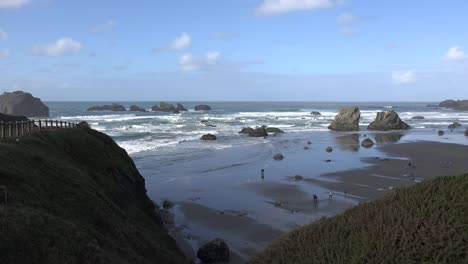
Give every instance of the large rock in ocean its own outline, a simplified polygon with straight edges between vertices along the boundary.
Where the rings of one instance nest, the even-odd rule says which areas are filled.
[[[452,100],[445,100],[439,104],[439,107],[443,107],[457,110],[461,110],[468,111],[468,100],[456,100],[458,101]]]
[[[268,134],[265,126],[261,126],[254,129],[255,128],[248,127],[244,128],[240,131],[238,133],[242,134],[246,134],[251,137],[264,137],[268,136]]]
[[[331,130],[342,131],[358,131],[359,129],[360,111],[358,107],[354,107],[350,108],[342,108],[339,112],[335,117],[335,118],[328,128]]]
[[[176,109],[181,112],[182,111],[188,111],[182,104],[178,103],[177,104],[177,108]]]
[[[215,135],[211,134],[206,134],[202,136],[201,139],[202,140],[207,140],[212,141],[217,139],[217,137]]]
[[[208,111],[212,110],[210,106],[206,105],[199,105],[195,106],[194,110],[197,111]]]
[[[203,263],[228,263],[230,258],[230,251],[228,246],[222,239],[218,238],[215,239],[203,245],[197,252],[197,256],[202,262]]]
[[[20,91],[10,92],[6,92],[0,95],[0,113],[11,115],[23,116],[32,117],[49,117],[49,108],[38,98],[34,97],[29,93],[24,92]]]
[[[278,128],[274,127],[266,127],[266,132],[268,133],[272,133],[279,134],[284,133],[284,131]]]
[[[377,130],[381,131],[394,130],[401,130],[410,129],[411,127],[400,119],[398,115],[395,111],[388,111],[386,112],[381,112],[377,113],[376,119],[368,126],[368,130]]]
[[[123,106],[118,104],[112,103],[114,104],[108,105],[94,106],[87,109],[87,111],[108,111],[121,112],[126,111],[126,108]]]
[[[130,107],[130,111],[135,112],[146,112],[146,111],[145,109],[140,107],[136,105],[131,105]]]
[[[152,108],[152,111],[162,112],[166,112],[179,113],[179,112],[172,104],[164,103],[166,102],[161,102],[159,106],[158,105],[154,105]]]

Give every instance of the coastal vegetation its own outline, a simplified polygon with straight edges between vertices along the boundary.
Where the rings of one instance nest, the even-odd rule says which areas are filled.
[[[0,247],[1,263],[186,263],[186,259],[163,227],[158,210],[146,194],[145,181],[124,149],[120,148],[109,136],[85,127],[33,132],[23,137],[7,139],[0,141],[0,233]]]
[[[468,174],[461,176],[451,176],[435,178],[409,188],[399,189],[389,193],[382,199],[358,205],[342,214],[329,218],[325,218],[291,232],[278,240],[251,260],[250,264],[277,263],[391,263],[468,263]]]

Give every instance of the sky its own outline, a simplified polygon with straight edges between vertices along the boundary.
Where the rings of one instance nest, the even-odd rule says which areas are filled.
[[[440,101],[446,99],[468,99],[468,0],[391,0],[386,1],[356,0],[160,0],[117,1],[113,0],[0,0],[0,92],[22,90],[30,92],[46,101],[326,101]]]

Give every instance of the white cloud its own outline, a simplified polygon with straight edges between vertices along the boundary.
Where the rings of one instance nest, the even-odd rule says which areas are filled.
[[[0,50],[0,59],[3,58],[9,57],[10,55],[10,51],[8,50]]]
[[[0,41],[5,40],[7,40],[9,36],[8,35],[1,27],[0,30]]]
[[[17,8],[21,7],[31,1],[29,0],[0,0],[0,9]]]
[[[336,20],[338,24],[345,25],[353,24],[354,23],[358,21],[359,19],[358,17],[349,13],[343,13],[339,15]]]
[[[180,57],[179,64],[181,70],[184,71],[188,71],[207,70],[211,67],[212,67],[218,64],[220,60],[222,55],[220,52],[216,51],[210,51],[212,52],[207,52],[204,56],[198,57],[194,56],[190,53],[184,54]]]
[[[393,72],[392,75],[392,79],[395,84],[406,84],[411,83],[415,81],[415,76],[413,72],[411,71],[405,71],[403,72]]]
[[[82,49],[82,45],[81,43],[70,38],[62,38],[51,44],[43,45],[39,45],[33,48],[32,53],[38,56],[45,56],[58,57],[70,54],[78,53]]]
[[[272,15],[290,12],[319,9],[335,7],[335,0],[263,0],[262,4],[257,8],[257,13],[261,15]]]
[[[100,33],[111,30],[111,29],[115,27],[115,22],[111,20],[108,20],[107,22],[97,25],[94,27],[93,27],[91,31],[94,33]]]
[[[463,61],[468,58],[468,57],[461,49],[461,47],[457,46],[452,46],[447,52],[445,56],[445,59],[451,61]]]
[[[169,44],[166,46],[159,49],[159,50],[168,51],[179,51],[189,49],[192,43],[192,42],[191,38],[189,34],[184,32],[180,36],[175,39]]]

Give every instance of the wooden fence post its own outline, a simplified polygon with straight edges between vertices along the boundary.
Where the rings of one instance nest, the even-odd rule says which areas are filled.
[[[55,122],[56,124],[56,128],[60,127],[59,126],[59,121],[57,120]]]
[[[15,128],[16,132],[15,130],[15,136],[18,137],[19,135],[19,124],[17,120],[15,123]]]
[[[20,123],[20,136],[24,135],[24,121],[20,121],[19,125]]]
[[[6,138],[5,137],[4,123],[2,120],[0,124],[1,127],[2,139]]]
[[[60,121],[60,127],[63,128],[63,121]]]
[[[39,118],[39,130],[43,129],[42,128],[42,122]]]
[[[8,123],[8,127],[9,129],[8,136],[11,137],[13,136],[12,129],[12,125],[11,121],[9,122]]]

